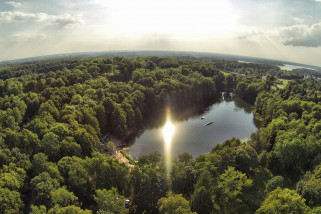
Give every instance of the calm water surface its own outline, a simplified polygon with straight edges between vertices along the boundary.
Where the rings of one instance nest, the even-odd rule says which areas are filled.
[[[175,156],[184,152],[191,153],[194,157],[204,153],[210,152],[215,145],[231,138],[236,137],[241,139],[250,137],[257,129],[254,123],[254,118],[250,105],[237,98],[232,99],[226,100],[213,104],[196,115],[192,116],[185,120],[179,121],[171,120],[175,127],[175,132],[172,141],[172,155]],[[164,141],[162,135],[162,123],[160,126],[156,128],[147,129],[139,136],[135,139],[133,144],[129,148],[128,153],[135,159],[142,155],[157,151],[163,154],[164,148]],[[204,126],[206,123],[214,121],[213,125]],[[201,120],[202,116],[206,119]]]
[[[284,64],[284,66],[279,66],[280,68],[284,70],[288,70],[292,71],[292,70],[300,68],[304,68],[311,69],[311,68],[303,66],[298,66],[294,65]]]

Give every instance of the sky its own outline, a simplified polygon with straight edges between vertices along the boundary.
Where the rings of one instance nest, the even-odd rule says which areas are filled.
[[[313,65],[321,66],[321,0],[178,0],[74,0],[70,1],[56,0],[0,0],[0,61],[53,54],[80,52],[119,50],[155,50],[208,52],[239,55],[282,60]]]

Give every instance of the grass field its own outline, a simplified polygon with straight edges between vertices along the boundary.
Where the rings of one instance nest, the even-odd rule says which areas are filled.
[[[286,86],[287,84],[290,80],[283,79],[279,79],[281,82],[282,80],[282,85]]]
[[[282,79],[277,79],[282,82],[281,84],[277,84],[277,87],[282,89],[286,87],[286,86],[290,80]]]
[[[221,72],[225,75],[223,76],[228,76],[229,74],[229,73],[222,71]]]

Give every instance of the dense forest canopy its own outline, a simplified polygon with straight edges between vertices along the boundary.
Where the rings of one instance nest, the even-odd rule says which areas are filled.
[[[321,89],[320,74],[307,69],[298,69],[292,72],[281,70],[278,66],[205,58],[183,57],[141,57],[129,58],[116,56],[92,58],[71,58],[0,66],[0,213],[9,213],[183,213],[321,213]],[[187,152],[173,158],[171,173],[168,180],[163,157],[157,152],[145,155],[131,165],[121,163],[106,153],[103,136],[110,135],[124,139],[144,128],[148,122],[169,105],[174,109],[221,99],[220,92],[232,92],[254,106],[254,113],[261,125],[257,132],[253,133],[250,140],[243,142],[234,138],[216,146],[211,150],[195,159]],[[124,205],[125,200],[130,200],[129,206]]]

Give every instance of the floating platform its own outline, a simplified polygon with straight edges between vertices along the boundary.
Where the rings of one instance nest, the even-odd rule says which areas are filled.
[[[214,123],[214,121],[213,121],[211,122],[210,122],[204,125],[204,126],[208,126]]]

